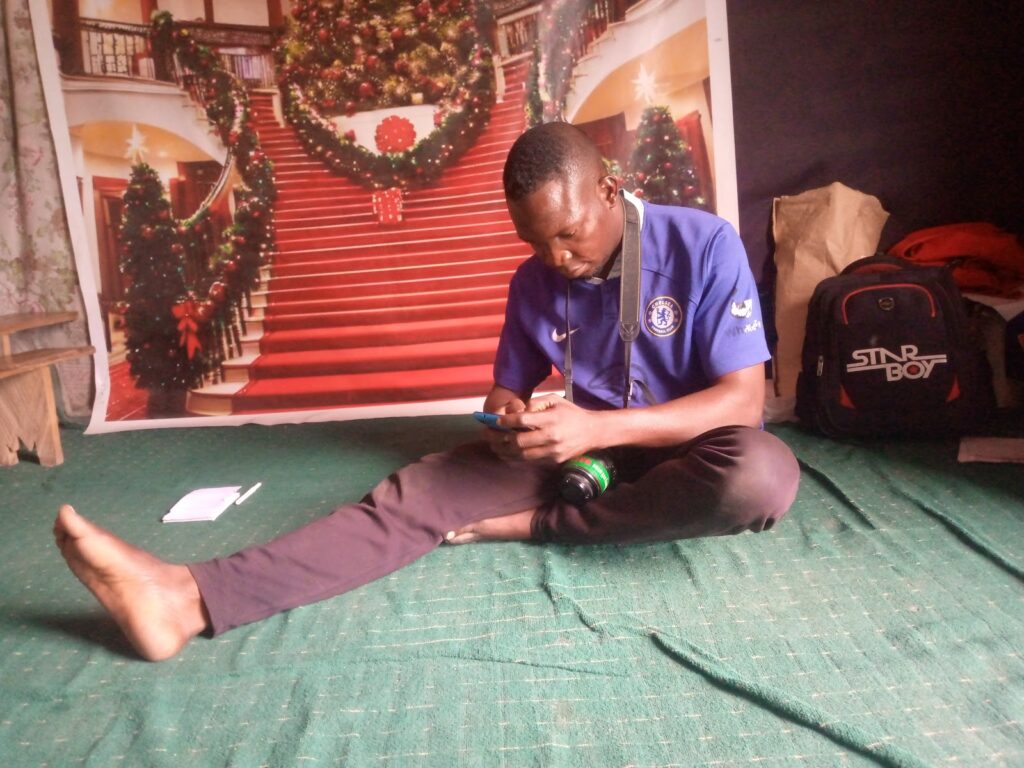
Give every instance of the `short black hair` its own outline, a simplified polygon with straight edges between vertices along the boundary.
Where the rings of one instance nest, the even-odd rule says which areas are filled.
[[[552,122],[537,125],[523,133],[514,143],[506,160],[503,175],[503,183],[506,199],[513,201],[521,200],[551,180],[577,178],[584,173],[593,172],[600,175],[604,169],[600,152],[587,135],[577,127],[565,122]]]

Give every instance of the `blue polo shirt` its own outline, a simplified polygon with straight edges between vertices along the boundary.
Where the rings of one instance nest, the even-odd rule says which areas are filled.
[[[632,348],[631,378],[640,386],[634,386],[631,405],[648,405],[667,401],[705,389],[715,378],[769,359],[756,285],[741,241],[729,223],[713,215],[690,208],[650,204],[626,194],[627,203],[638,207],[641,218],[641,331]],[[495,383],[516,392],[530,392],[550,374],[552,365],[564,374],[566,278],[545,266],[536,254],[519,266],[511,281],[505,319],[494,367]],[[618,333],[620,277],[574,281],[570,285],[569,329],[572,334],[574,401],[587,409],[621,408],[624,389],[623,345]]]

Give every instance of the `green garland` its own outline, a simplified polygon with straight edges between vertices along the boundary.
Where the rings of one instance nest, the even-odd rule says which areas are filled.
[[[162,273],[179,275],[174,314],[161,313],[147,320],[129,304],[125,313],[129,336],[141,339],[153,333],[152,322],[161,322],[163,336],[175,336],[188,353],[188,376],[158,382],[143,371],[132,370],[140,385],[152,389],[176,389],[199,386],[205,377],[218,374],[226,353],[232,347],[240,353],[239,325],[244,330],[244,305],[259,279],[259,272],[273,246],[272,206],[276,195],[272,164],[260,147],[259,139],[251,125],[248,96],[241,84],[223,68],[215,52],[193,40],[188,29],[174,23],[170,13],[157,11],[152,18],[151,38],[157,54],[175,54],[180,62],[193,73],[192,95],[199,100],[230,154],[242,181],[235,191],[237,203],[232,223],[223,233],[221,246],[213,253],[209,253],[211,217],[206,205],[184,220],[163,222],[170,256],[171,263],[162,267]],[[133,167],[133,176],[151,185],[151,169],[143,165]],[[129,207],[142,201],[126,193],[126,203]],[[135,242],[128,242],[123,251],[126,260]],[[147,301],[137,297],[138,307],[146,308]]]
[[[335,125],[323,115],[324,102],[294,50],[296,46],[312,46],[317,43],[297,39],[296,35],[309,34],[314,30],[309,25],[296,27],[291,36],[278,45],[275,54],[281,74],[279,79],[285,117],[294,127],[308,153],[320,159],[333,171],[366,188],[377,189],[392,187],[413,188],[425,187],[436,183],[443,172],[471,147],[487,125],[495,98],[493,80],[493,63],[490,49],[482,43],[480,25],[485,14],[476,11],[473,3],[467,3],[465,21],[475,27],[475,38],[464,55],[465,64],[444,90],[433,94],[440,109],[435,117],[436,128],[407,151],[377,154],[355,143],[353,134],[340,135]],[[332,19],[319,19],[316,32],[322,33],[334,28]],[[380,107],[387,105],[366,99],[364,106]],[[315,11],[327,13],[328,7],[305,9],[307,15]],[[338,53],[344,55],[346,49],[339,48]],[[319,57],[327,56],[327,51],[321,51]]]
[[[579,44],[584,30],[581,23],[593,0],[545,0],[538,18],[538,38],[534,48],[533,59],[527,82],[527,97],[525,106],[527,125],[563,120],[566,100],[570,85],[574,63],[573,52]]]

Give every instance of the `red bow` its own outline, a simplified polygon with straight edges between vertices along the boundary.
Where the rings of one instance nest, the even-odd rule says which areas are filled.
[[[202,351],[202,346],[197,332],[199,325],[196,319],[198,315],[199,302],[188,299],[175,305],[172,309],[173,315],[179,319],[177,327],[179,334],[179,345],[186,348],[188,359],[192,359],[197,351]]]

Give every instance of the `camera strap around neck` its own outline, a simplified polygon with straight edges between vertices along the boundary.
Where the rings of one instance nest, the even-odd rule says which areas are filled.
[[[624,367],[623,407],[628,408],[631,398],[633,381],[631,375],[631,348],[640,331],[641,256],[639,215],[636,207],[620,193],[620,198],[624,214],[624,225],[621,252],[619,335],[623,343]],[[567,281],[565,302],[565,340],[564,373],[567,400],[573,403],[572,362],[571,348],[570,299],[572,281]]]

